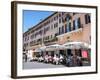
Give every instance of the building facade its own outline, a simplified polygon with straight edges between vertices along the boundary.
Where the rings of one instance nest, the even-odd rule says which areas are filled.
[[[30,55],[33,55],[35,50],[38,48],[45,46],[49,46],[51,45],[58,44],[62,45],[68,42],[82,42],[86,43],[90,45],[91,43],[91,14],[87,13],[80,13],[58,12],[54,12],[54,13],[34,26],[24,33],[23,34],[23,49],[26,51],[30,50],[34,52]],[[82,56],[82,54],[80,54],[82,50],[76,50],[72,51],[69,49],[64,53],[68,53],[70,55],[72,53],[77,53],[77,55]],[[65,51],[60,50],[60,53],[62,53]],[[87,56],[90,58],[90,55]],[[54,52],[53,53],[54,55]]]

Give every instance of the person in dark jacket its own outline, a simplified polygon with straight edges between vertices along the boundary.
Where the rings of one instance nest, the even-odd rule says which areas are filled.
[[[77,57],[77,64],[78,66],[82,66],[82,61],[81,57]]]
[[[25,54],[25,62],[27,62],[27,54]]]

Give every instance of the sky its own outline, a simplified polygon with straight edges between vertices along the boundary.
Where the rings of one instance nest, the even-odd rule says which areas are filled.
[[[49,11],[41,11],[27,10],[23,10],[23,32],[25,32],[30,28],[34,26],[43,20],[47,17],[54,13],[55,12]]]

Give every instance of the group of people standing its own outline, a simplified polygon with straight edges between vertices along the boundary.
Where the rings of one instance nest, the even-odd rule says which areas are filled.
[[[76,55],[71,56],[70,54],[68,57],[67,55],[66,61],[66,65],[69,66],[82,66],[83,65],[82,62],[82,58]]]

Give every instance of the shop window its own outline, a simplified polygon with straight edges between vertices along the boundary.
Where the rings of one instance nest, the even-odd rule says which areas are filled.
[[[60,53],[59,57],[61,54],[63,56],[67,56],[64,54],[64,50],[60,50],[59,53],[60,51],[59,55]]]
[[[54,57],[54,51],[51,51],[51,56]]]
[[[68,56],[72,56],[71,49],[67,49],[67,54]]]
[[[75,49],[75,54],[78,56],[82,57],[81,50],[82,49],[77,49],[76,51]]]

